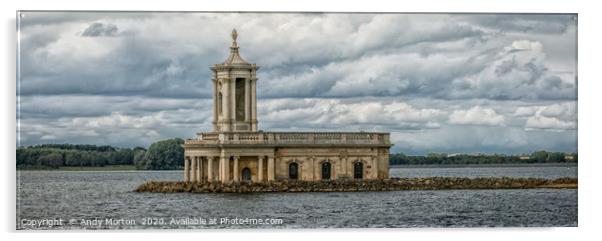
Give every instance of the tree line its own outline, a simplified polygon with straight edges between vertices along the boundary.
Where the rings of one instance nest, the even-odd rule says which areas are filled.
[[[39,169],[66,167],[101,167],[111,165],[135,165],[137,169],[144,170],[158,170],[181,169],[183,165],[184,151],[182,145],[184,140],[177,138],[159,141],[151,144],[147,151],[145,147],[125,148],[120,148],[109,146],[82,145],[64,144],[47,144],[16,148],[16,160],[17,168],[26,168]]]
[[[164,170],[183,169],[184,156],[183,139],[175,138],[152,143],[147,150],[143,147],[127,148],[119,148],[105,145],[101,146],[89,145],[57,144],[47,144],[17,148],[16,156],[17,162],[17,168],[30,168],[34,169],[43,168],[76,167],[101,167],[111,165],[133,165],[140,170]],[[530,154],[516,155],[506,155],[496,154],[488,155],[462,154],[450,155],[442,153],[431,153],[425,156],[411,156],[401,153],[391,154],[389,160],[391,165],[419,165],[430,164],[434,165],[457,164],[461,165],[470,164],[507,164],[530,163],[548,163],[577,162],[577,153],[572,153],[537,151]]]
[[[486,154],[460,154],[450,155],[443,153],[430,153],[425,156],[412,156],[404,155],[403,153],[391,154],[389,159],[391,165],[439,165],[454,164],[458,165],[475,164],[510,164],[533,163],[576,163],[578,159],[577,153],[552,152],[544,151],[537,151],[530,154],[518,155]]]

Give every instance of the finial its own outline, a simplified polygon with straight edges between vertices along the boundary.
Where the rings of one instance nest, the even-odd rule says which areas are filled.
[[[238,34],[237,33],[236,29],[233,29],[231,35],[234,42],[236,42]]]

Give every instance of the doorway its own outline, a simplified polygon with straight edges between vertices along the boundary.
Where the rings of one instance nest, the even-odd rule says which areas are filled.
[[[245,181],[251,181],[251,170],[248,168],[243,168],[242,171],[242,180]]]
[[[328,162],[324,162],[322,165],[322,179],[324,180],[331,179],[331,164]]]
[[[357,179],[362,179],[363,177],[363,163],[361,162],[356,162],[354,165],[354,178]]]
[[[292,180],[297,180],[298,178],[298,164],[293,162],[289,164],[289,178]]]

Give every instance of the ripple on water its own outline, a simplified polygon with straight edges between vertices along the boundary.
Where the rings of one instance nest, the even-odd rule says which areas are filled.
[[[181,178],[181,171],[151,172],[134,171],[130,172],[75,172],[19,171],[20,182],[17,221],[21,219],[58,218],[68,219],[121,218],[136,220],[137,226],[102,226],[97,228],[268,228],[399,227],[466,227],[511,226],[577,226],[577,190],[540,189],[520,190],[461,190],[321,193],[207,194],[177,193],[165,194],[131,192],[139,184],[149,180],[176,180]],[[196,218],[279,218],[283,220],[283,225],[211,225],[189,226],[169,223],[158,226],[140,226],[143,218],[163,218],[168,222],[173,218]],[[76,224],[52,228],[79,229],[84,227]],[[555,172],[552,170],[536,170],[536,175]],[[559,171],[556,175],[566,175],[564,171]],[[431,173],[438,173],[442,170],[435,170]]]

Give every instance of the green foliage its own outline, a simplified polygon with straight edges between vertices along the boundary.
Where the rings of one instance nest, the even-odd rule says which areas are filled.
[[[136,151],[126,148],[117,148],[109,146],[80,145],[64,144],[45,144],[41,145],[18,148],[16,158],[17,166],[27,166],[57,168],[62,166],[85,167],[101,167],[107,165],[132,165]]]
[[[157,170],[180,169],[183,165],[184,155],[184,150],[182,146],[185,142],[183,140],[178,138],[174,138],[153,143],[149,148],[144,158],[145,159],[142,163],[138,164],[144,169]]]
[[[18,148],[16,154],[17,166],[27,167],[42,168],[75,167],[102,167],[106,165],[135,165],[136,169],[147,169],[156,170],[179,169],[183,167],[184,151],[182,146],[184,142],[182,139],[176,138],[156,142],[151,145],[148,150],[143,147],[136,147],[132,149],[126,148],[119,148],[108,146],[61,144],[48,144]]]
[[[454,164],[458,165],[475,164],[508,164],[531,163],[550,163],[577,162],[577,153],[550,152],[542,151],[536,151],[529,155],[502,155],[498,154],[488,155],[475,155],[467,154],[449,155],[442,153],[430,153],[425,156],[407,156],[402,153],[391,154],[389,159],[391,165],[422,165],[426,164],[437,165]],[[570,155],[573,159],[565,158]]]
[[[140,151],[136,151],[133,162],[136,167],[136,169],[141,170],[146,168],[146,158],[145,160],[146,150],[142,151],[138,150]]]

